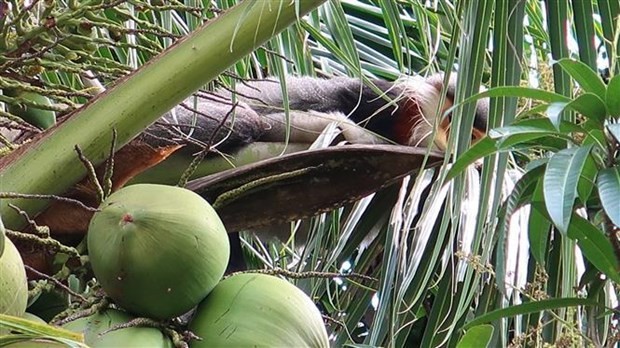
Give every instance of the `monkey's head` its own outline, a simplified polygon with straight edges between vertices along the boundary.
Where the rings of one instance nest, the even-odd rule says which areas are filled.
[[[453,107],[456,84],[456,74],[452,74],[448,85],[445,91],[443,82],[444,78],[443,74],[438,74],[425,78],[415,77],[399,82],[403,89],[402,98],[398,103],[400,108],[396,113],[398,120],[396,124],[395,137],[398,142],[405,145],[435,147],[444,151],[447,147],[452,120],[455,115],[451,112],[446,112]],[[489,106],[489,102],[487,98],[477,101],[472,138],[472,144],[486,135]],[[437,129],[435,134],[432,132]]]

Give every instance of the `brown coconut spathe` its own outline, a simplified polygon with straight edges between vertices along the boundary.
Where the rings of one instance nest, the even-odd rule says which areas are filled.
[[[222,222],[208,202],[193,192],[183,188],[161,185],[139,184],[126,187],[109,196],[92,219],[89,227],[88,242],[89,255],[94,274],[107,294],[119,305],[136,315],[162,319],[179,316],[194,307],[208,294],[223,276],[229,257],[229,244],[227,234]]]

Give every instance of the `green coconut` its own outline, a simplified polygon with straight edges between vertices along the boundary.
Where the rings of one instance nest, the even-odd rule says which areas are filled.
[[[183,188],[161,185],[139,184],[126,187],[112,194],[101,206],[99,212],[95,213],[90,223],[87,240],[89,255],[94,274],[107,294],[118,304],[134,314],[159,319],[171,318],[185,313],[197,305],[215,286],[224,274],[229,258],[229,241],[223,224],[209,203],[193,192]]]
[[[290,283],[274,276],[259,274],[237,274],[220,282],[204,301],[199,305],[189,329],[203,340],[190,342],[191,348],[237,347],[310,347],[314,348],[329,347],[328,336],[320,312],[310,298],[302,291]]]
[[[173,348],[172,341],[159,330],[151,327],[132,327],[115,330],[102,334],[112,327],[129,322],[133,317],[123,312],[112,309],[108,309],[101,313],[97,313],[89,317],[81,318],[61,326],[66,329],[84,334],[84,341],[90,348],[97,348],[138,347],[161,348]]]
[[[1,218],[0,220],[0,257],[1,257],[4,251],[6,235],[5,237],[5,228],[3,224]]]
[[[22,318],[27,319],[34,322],[42,324],[47,324],[47,322],[38,316],[34,314],[27,312],[26,311],[22,317]]]
[[[4,251],[0,259],[0,313],[20,317],[24,315],[26,309],[28,298],[28,289],[26,273],[22,259],[17,249],[10,239],[6,237],[5,242]]]
[[[52,107],[52,102],[45,96],[30,92],[20,92],[13,90],[11,91],[7,91],[11,96],[18,97],[25,101],[42,106],[43,108],[38,108],[31,105],[21,104],[8,104],[8,111],[13,114],[17,115],[25,121],[33,125],[42,129],[48,129],[56,123],[56,116],[55,112],[44,108],[46,107]]]

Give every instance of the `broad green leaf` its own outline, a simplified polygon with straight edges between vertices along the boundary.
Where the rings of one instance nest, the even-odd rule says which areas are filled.
[[[503,294],[505,289],[504,283],[505,279],[505,267],[506,254],[510,251],[510,246],[506,237],[506,232],[510,225],[513,214],[525,203],[531,200],[532,195],[545,170],[545,166],[538,166],[523,175],[514,186],[513,189],[502,205],[498,213],[498,220],[495,231],[497,238],[500,242],[496,250],[496,261],[495,265],[496,275],[496,280],[498,288]]]
[[[532,196],[532,203],[530,206],[530,214],[528,222],[528,236],[530,244],[530,251],[537,262],[541,265],[545,265],[547,258],[547,248],[550,233],[551,223],[548,217],[545,213],[543,203],[544,199],[543,188],[543,180],[539,180],[536,188]]]
[[[618,261],[610,240],[605,236],[606,235],[587,220],[575,214],[574,213],[571,223],[568,228],[567,234],[569,238],[576,240],[586,259],[592,263],[597,269],[606,275],[616,283],[620,282],[620,275],[618,272]]]
[[[548,107],[548,103],[541,103],[539,104],[534,106],[533,104],[531,108],[527,108],[523,110],[520,110],[519,114],[518,119],[526,119],[530,117],[537,118],[539,114],[540,115],[546,114],[545,113]]]
[[[519,134],[523,134],[542,133],[546,135],[555,132],[546,128],[532,126],[522,125],[512,125],[514,126],[509,126],[493,129],[488,132],[488,136],[493,139],[501,138]]]
[[[547,168],[544,178],[544,191],[545,205],[552,220],[561,232],[565,233],[568,227],[572,213],[573,206],[577,192],[577,184],[586,159],[591,149],[591,145],[582,147],[575,147],[562,150],[552,156],[547,164]]]
[[[607,127],[609,131],[613,136],[616,140],[618,142],[620,142],[620,123],[614,123],[612,124],[608,124]]]
[[[536,147],[543,147],[549,143],[542,139],[548,139],[553,140],[563,138],[566,140],[561,141],[562,148],[564,148],[567,140],[570,138],[560,133],[553,133],[535,132],[533,133],[524,133],[511,136],[498,140],[497,145],[498,150],[503,151],[518,149],[528,149]]]
[[[616,226],[620,226],[620,166],[616,165],[615,167],[602,169],[598,174],[598,180],[597,180],[599,196],[604,209],[610,219]]]
[[[566,136],[562,137],[554,136],[546,136],[544,137],[537,138],[531,141],[523,143],[521,146],[515,146],[513,150],[526,151],[538,148],[542,150],[546,150],[550,153],[554,153],[563,149],[567,148],[567,144],[570,144],[567,141]]]
[[[515,150],[525,150],[542,145],[556,145],[550,147],[553,149],[564,148],[559,146],[555,140],[561,138],[569,139],[570,137],[561,133],[556,133],[539,131],[535,131],[531,133],[513,133],[516,134],[505,138],[493,139],[486,137],[479,141],[461,156],[457,160],[450,169],[446,177],[446,182],[452,179],[464,170],[468,166],[480,159],[497,152],[505,152]],[[565,141],[561,141],[562,145],[565,144]],[[531,141],[538,140],[535,142]]]
[[[615,75],[610,81],[607,87],[607,93],[605,99],[608,111],[611,115],[616,117],[620,116],[620,75]]]
[[[581,145],[593,144],[605,153],[607,150],[607,143],[608,141],[603,128],[602,128],[600,123],[591,120],[587,120],[587,121],[581,124],[582,127],[586,133],[586,136]]]
[[[487,156],[494,153],[498,150],[497,147],[497,140],[494,140],[488,137],[485,137],[472,146],[472,147],[461,156],[457,160],[453,165],[448,172],[446,177],[445,182],[447,182],[455,177],[464,170],[470,165],[479,159]]]
[[[468,329],[461,339],[457,345],[457,348],[479,348],[488,347],[494,332],[494,327],[491,325],[485,324],[487,325],[480,325],[472,327]]]
[[[502,152],[514,149],[517,145],[526,144],[531,141],[545,137],[557,137],[569,140],[571,139],[570,132],[583,132],[584,130],[575,124],[568,122],[561,122],[559,132],[551,123],[547,118],[538,118],[521,121],[511,126],[502,127],[495,129],[489,131],[489,136],[484,138],[475,144],[461,156],[457,160],[450,169],[445,180],[449,181],[478,159],[485,157],[496,152]],[[541,144],[541,140],[536,143],[531,145]],[[526,145],[526,148],[531,147]]]
[[[586,93],[581,95],[569,103],[567,106],[568,107],[578,112],[589,119],[598,121],[601,125],[605,119],[606,113],[606,108],[604,100],[600,97],[594,94],[590,93]]]
[[[565,298],[550,299],[533,302],[531,302],[505,308],[494,310],[478,317],[467,323],[463,327],[464,330],[478,325],[495,321],[504,318],[532,313],[542,312],[541,311],[558,309],[570,307],[585,306],[596,306],[599,304],[595,301],[581,298]]]
[[[558,60],[557,64],[561,66],[581,87],[586,93],[593,93],[601,99],[605,99],[606,89],[605,85],[597,73],[594,71],[587,65],[580,61],[566,58]]]
[[[552,122],[547,118],[535,118],[533,119],[529,119],[517,122],[513,125],[492,129],[488,133],[491,138],[505,137],[522,134],[541,133],[545,135],[556,135],[564,137],[566,139],[571,139],[570,133],[579,132],[586,132],[583,128],[571,122],[562,121],[557,129]]]
[[[547,113],[548,117],[554,125],[558,126],[561,121],[560,115],[566,110],[571,109],[577,111],[588,119],[597,121],[601,125],[605,119],[606,111],[605,104],[601,98],[594,94],[590,93],[586,93],[567,103],[563,102],[550,103]]]
[[[577,189],[578,196],[582,203],[586,203],[589,198],[593,189],[597,174],[598,170],[596,163],[591,154],[586,158],[578,184]]]
[[[535,188],[545,171],[545,167],[541,165],[534,168],[523,175],[515,185],[512,191],[503,204],[506,214],[506,220],[520,207],[524,204],[531,201],[531,196],[534,192]],[[505,226],[506,229],[509,226]]]

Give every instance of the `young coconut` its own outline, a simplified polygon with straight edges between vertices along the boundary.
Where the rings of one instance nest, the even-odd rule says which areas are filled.
[[[111,328],[128,322],[134,318],[123,312],[112,309],[104,310],[106,311],[72,321],[62,326],[63,328],[84,334],[84,341],[90,348],[117,347],[139,347],[162,348],[172,348],[174,343],[167,337],[158,329],[151,327],[130,327],[111,331],[107,331]]]
[[[209,203],[193,192],[183,188],[162,185],[140,184],[126,187],[110,195],[91,220],[87,240],[90,259],[95,276],[105,291],[117,304],[137,315],[160,319],[175,317],[185,313],[198,304],[215,286],[224,274],[229,258],[229,243],[224,225]]]
[[[328,336],[320,312],[310,298],[302,291],[287,281],[268,275],[247,273],[234,275],[219,283],[215,288],[198,307],[190,326],[192,332],[203,339],[189,342],[191,348],[241,347],[309,347],[316,348],[329,347]]]
[[[4,243],[4,250],[0,258],[0,314],[5,314],[15,316],[20,316],[24,315],[27,306],[28,294],[28,290],[27,277],[22,259],[17,249],[9,238],[0,235],[0,238],[5,238]]]

